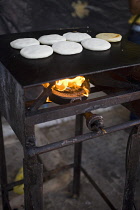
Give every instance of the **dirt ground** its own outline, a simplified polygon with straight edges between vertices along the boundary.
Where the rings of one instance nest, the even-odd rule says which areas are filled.
[[[118,210],[121,210],[125,172],[125,153],[127,141],[129,135],[130,129],[125,129],[127,130],[120,131],[87,141],[83,143],[82,166],[87,170],[90,175],[108,197]],[[44,210],[108,210],[110,209],[94,188],[85,177],[83,173],[81,173],[81,191],[79,199],[75,199],[71,198],[71,195],[73,172],[71,168],[50,180],[45,181],[43,186],[44,196]],[[60,121],[58,124],[45,124],[42,126],[36,126],[37,145],[42,145],[47,143],[62,140],[74,136],[74,128],[75,124],[74,117],[69,119]],[[5,140],[6,155],[8,174],[8,181],[10,182],[14,181],[16,175],[19,169],[22,165],[23,154],[21,145],[5,120],[3,118],[3,125]],[[42,162],[47,170],[53,169],[58,166],[62,166],[73,162],[73,145],[65,148],[45,154],[41,155]],[[106,127],[128,121],[130,112],[121,106],[115,106],[117,107],[101,110],[100,113],[104,118],[105,125]],[[20,210],[25,208],[23,206],[24,195],[18,195],[11,191],[10,194],[10,200],[12,208]],[[135,200],[138,209],[140,209],[139,195],[140,191],[139,179],[137,182],[137,190]],[[84,122],[84,132],[88,132],[88,130]]]

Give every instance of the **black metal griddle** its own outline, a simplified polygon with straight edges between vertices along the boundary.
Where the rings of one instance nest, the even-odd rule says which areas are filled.
[[[0,120],[0,171],[1,193],[3,210],[11,210],[8,191],[14,189],[12,188],[24,182],[24,200],[25,210],[43,210],[43,166],[37,157],[41,154],[72,145],[74,145],[74,163],[62,167],[55,170],[47,171],[47,176],[52,177],[60,171],[74,167],[73,186],[72,193],[74,197],[78,197],[80,192],[80,173],[83,173],[108,205],[111,210],[116,210],[117,208],[110,200],[87,172],[81,165],[82,147],[82,142],[88,140],[92,140],[97,137],[109,134],[110,133],[134,126],[134,128],[130,135],[128,142],[126,163],[126,174],[122,210],[132,210],[134,205],[134,195],[137,176],[137,169],[139,164],[140,148],[140,119],[126,122],[108,127],[103,128],[103,120],[102,116],[93,115],[91,112],[100,108],[105,108],[120,104],[127,106],[131,111],[131,102],[137,102],[140,98],[140,85],[131,80],[131,71],[135,70],[139,73],[139,68],[134,68],[140,66],[140,46],[131,42],[127,41],[127,37],[123,37],[122,41],[118,43],[112,43],[111,49],[103,52],[95,52],[84,49],[82,53],[70,56],[65,56],[54,54],[47,58],[35,60],[29,60],[21,57],[19,50],[11,49],[10,42],[18,38],[31,37],[39,38],[42,35],[55,33],[62,34],[69,31],[77,31],[86,32],[95,37],[96,33],[88,28],[86,29],[73,29],[49,31],[12,34],[0,36],[0,102],[0,109],[1,115],[5,117],[8,122],[17,136],[23,147],[24,155],[23,165],[24,171],[24,179],[13,183],[8,183],[5,156],[4,143],[2,131],[2,125]],[[91,98],[84,101],[77,100],[73,103],[64,104],[51,107],[46,107],[42,106],[46,102],[46,98],[51,95],[52,91],[51,87],[53,83],[48,87],[43,89],[39,96],[33,100],[26,101],[26,92],[30,86],[36,93],[36,88],[40,84],[57,80],[64,78],[68,78],[85,74],[90,83],[95,84],[95,87],[90,88]],[[35,136],[35,124],[41,123],[70,116],[76,115],[75,132],[75,136],[64,140],[57,141],[57,136],[55,142],[40,146],[36,144],[37,140]],[[88,128],[93,132],[83,133],[83,116],[86,117]],[[104,91],[107,95],[95,99],[93,94],[100,91]],[[107,75],[114,72],[116,75],[107,79]],[[128,73],[126,75],[120,74],[122,72]],[[115,79],[119,81],[114,83]]]
[[[59,55],[55,53],[51,56],[47,58],[32,60],[24,58],[20,55],[20,50],[16,50],[10,47],[10,42],[18,38],[33,37],[38,39],[41,36],[47,34],[62,34],[69,31],[75,31],[86,32],[93,37],[98,33],[88,28],[86,29],[78,29],[56,30],[52,30],[37,32],[33,32],[13,34],[9,34],[0,36],[0,61],[23,87],[35,85],[56,80],[66,78],[70,78],[79,75],[87,75],[99,73],[129,66],[137,66],[140,62],[140,47],[137,45],[127,40],[127,37],[123,37],[122,41],[117,43],[111,43],[111,49],[105,51],[99,52],[92,51],[84,49],[82,53],[74,55],[66,56]]]

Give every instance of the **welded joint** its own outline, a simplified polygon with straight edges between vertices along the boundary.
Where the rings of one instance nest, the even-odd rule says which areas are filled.
[[[29,147],[31,148],[27,147],[26,148],[25,152],[27,157],[32,157],[36,155],[36,147]]]

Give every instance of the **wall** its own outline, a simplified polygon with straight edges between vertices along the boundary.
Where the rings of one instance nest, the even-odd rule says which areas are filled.
[[[13,0],[15,1],[9,0],[0,0],[0,34],[12,32],[21,32],[26,31],[39,30],[59,28],[64,28],[81,26],[89,26],[93,28],[97,31],[108,32],[118,32],[124,34],[128,31],[128,26],[127,22],[130,15],[128,8],[128,4],[127,0],[99,0],[101,1],[93,0],[45,0],[39,1],[41,0]]]

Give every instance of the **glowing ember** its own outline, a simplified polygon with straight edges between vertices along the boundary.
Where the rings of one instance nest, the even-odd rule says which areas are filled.
[[[60,92],[64,92],[68,93],[75,92],[80,90],[84,90],[84,93],[83,91],[82,95],[87,97],[89,94],[89,89],[85,87],[84,83],[85,79],[85,77],[81,76],[77,76],[77,77],[70,79],[65,79],[56,81],[55,83],[52,87],[52,91],[55,90]],[[42,84],[46,89],[49,85],[49,83],[44,83],[46,84]],[[51,102],[48,97],[46,101],[47,102]]]

